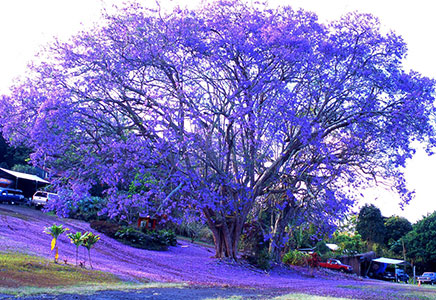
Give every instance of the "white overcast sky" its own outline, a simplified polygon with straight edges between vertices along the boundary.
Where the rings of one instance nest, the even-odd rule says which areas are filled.
[[[31,61],[41,45],[47,44],[55,36],[65,39],[82,29],[98,21],[101,9],[114,3],[122,3],[122,1],[110,0],[20,0],[8,1],[0,1],[0,31],[1,35],[0,54],[0,94],[8,92],[8,87],[13,83],[13,79],[26,73],[26,64]],[[403,37],[407,43],[409,51],[405,65],[406,69],[413,69],[429,77],[436,78],[436,1],[431,0],[275,0],[269,0],[270,6],[283,5],[289,5],[295,8],[302,8],[317,13],[321,21],[338,19],[342,15],[350,11],[357,11],[371,13],[379,18],[385,30],[392,30]],[[365,193],[366,197],[362,202],[371,202],[380,208],[385,216],[395,214],[407,217],[410,221],[414,222],[423,216],[436,210],[435,174],[436,168],[436,157],[427,157],[424,151],[418,149],[417,154],[408,163],[406,170],[406,176],[408,187],[416,191],[416,198],[403,211],[399,209],[397,197],[391,193],[375,190]],[[201,0],[188,1],[184,0],[174,1],[161,1],[163,8],[177,4],[182,6],[195,7]],[[154,0],[138,0],[144,5],[156,3]]]

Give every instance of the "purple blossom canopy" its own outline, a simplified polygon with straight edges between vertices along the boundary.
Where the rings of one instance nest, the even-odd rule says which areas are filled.
[[[13,143],[23,142],[35,149],[31,161],[50,168],[59,175],[58,184],[72,190],[57,207],[66,210],[66,202],[82,197],[95,184],[105,186],[109,201],[106,210],[112,216],[128,216],[131,210],[168,214],[172,211],[189,210],[202,212],[216,239],[217,250],[231,256],[246,218],[256,201],[273,192],[284,194],[286,201],[277,202],[284,209],[296,203],[311,208],[314,215],[328,224],[345,213],[352,203],[356,189],[371,180],[388,179],[407,203],[411,196],[405,185],[402,168],[414,152],[410,145],[415,140],[434,147],[434,82],[415,72],[406,72],[401,68],[407,47],[399,35],[380,33],[378,20],[371,15],[352,13],[330,24],[320,24],[315,14],[285,7],[272,10],[264,6],[249,6],[236,1],[220,1],[195,10],[176,10],[166,16],[135,4],[118,10],[117,15],[107,15],[105,25],[76,36],[68,42],[56,42],[43,54],[45,59],[31,68],[31,75],[11,90],[11,94],[3,97],[0,104],[2,133]]]

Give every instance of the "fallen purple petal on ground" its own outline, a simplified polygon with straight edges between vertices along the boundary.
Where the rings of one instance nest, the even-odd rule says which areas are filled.
[[[214,253],[213,249],[200,246],[183,241],[179,241],[177,247],[170,247],[168,251],[151,251],[130,247],[101,234],[101,239],[93,249],[93,265],[95,269],[114,273],[124,279],[133,281],[140,280],[187,283],[192,285],[252,288],[286,293],[291,292],[306,293],[316,295],[326,295],[356,299],[390,299],[414,299],[413,294],[417,287],[363,279],[354,276],[323,272],[315,272],[316,278],[310,277],[307,269],[300,270],[277,267],[267,273],[240,263],[233,263],[213,258]],[[53,254],[50,250],[51,236],[42,233],[42,229],[55,223],[60,224],[70,228],[71,232],[80,231],[93,231],[87,222],[70,219],[60,219],[54,216],[50,216],[28,207],[0,205],[0,251],[20,251],[27,252],[52,259]],[[59,261],[66,261],[72,265],[75,261],[75,247],[66,236],[62,235],[59,239]],[[435,295],[435,290],[425,290],[421,288],[419,291]],[[85,260],[85,253],[80,251],[79,260]],[[89,262],[86,260],[86,267],[89,268]]]

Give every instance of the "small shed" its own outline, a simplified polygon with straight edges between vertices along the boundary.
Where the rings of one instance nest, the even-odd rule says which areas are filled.
[[[375,252],[371,251],[370,252],[341,257],[340,259],[342,263],[349,265],[353,267],[353,273],[357,274],[359,276],[366,276],[366,274],[370,266],[372,261],[376,256]]]
[[[35,175],[23,173],[2,168],[0,168],[0,185],[11,188],[18,189],[22,190],[25,197],[30,198],[34,194],[36,190],[51,183],[50,182],[39,177]]]

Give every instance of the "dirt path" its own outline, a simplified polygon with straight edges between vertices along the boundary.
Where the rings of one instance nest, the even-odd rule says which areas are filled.
[[[93,249],[92,255],[94,268],[103,271],[114,273],[125,279],[142,281],[147,280],[165,282],[181,282],[204,287],[193,290],[188,289],[189,294],[197,291],[200,295],[205,287],[209,287],[209,292],[220,291],[219,287],[233,288],[249,288],[274,294],[292,292],[338,296],[356,299],[415,299],[408,296],[413,294],[416,288],[411,286],[359,279],[355,277],[338,275],[328,276],[322,273],[317,273],[315,278],[284,268],[277,268],[267,273],[238,264],[229,264],[212,258],[213,250],[186,242],[180,241],[177,246],[163,252],[143,250],[130,247],[101,234],[101,239]],[[70,219],[60,219],[54,216],[50,216],[32,208],[18,206],[0,205],[0,251],[21,251],[51,258],[50,245],[51,237],[47,234],[43,233],[44,227],[54,224],[62,224],[74,231],[93,231],[86,222]],[[60,260],[73,265],[75,259],[75,247],[64,234],[59,241],[59,248]],[[148,299],[167,299],[164,292],[160,292],[162,296],[156,295]],[[143,297],[147,299],[149,290],[145,290]],[[428,291],[432,296],[436,295],[433,289]],[[176,289],[177,293],[187,289]],[[168,294],[172,292],[171,288],[167,290]],[[85,253],[80,253],[82,260]],[[72,298],[55,298],[59,299],[74,299]],[[255,297],[256,293],[250,295]],[[189,297],[185,299],[196,299]]]

